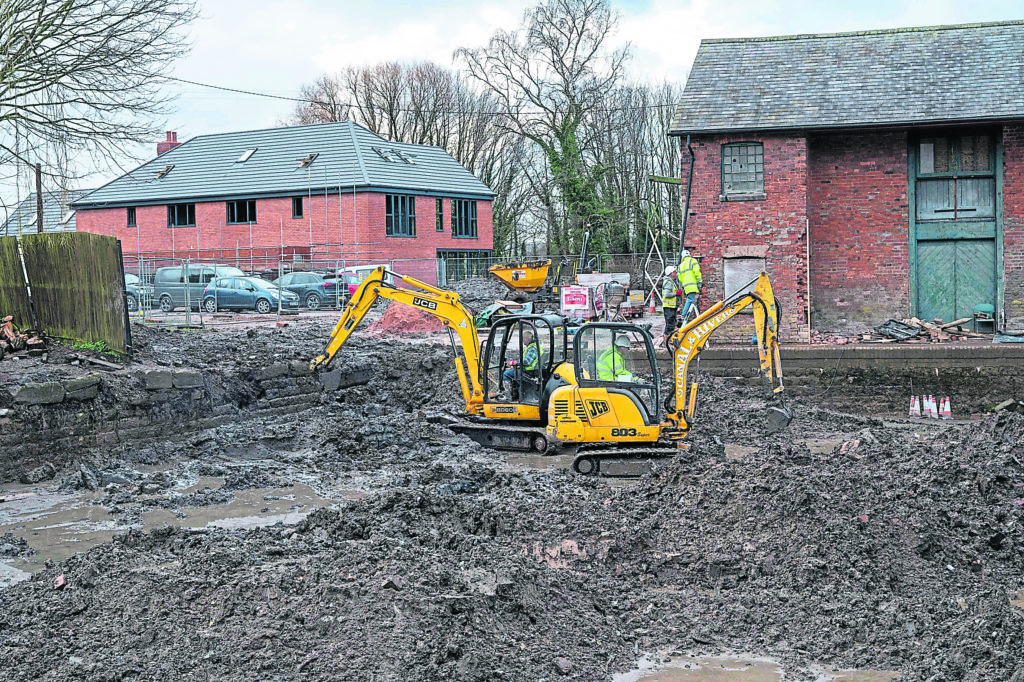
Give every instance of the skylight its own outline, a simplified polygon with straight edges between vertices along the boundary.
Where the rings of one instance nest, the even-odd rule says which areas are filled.
[[[160,179],[166,176],[174,167],[173,163],[172,165],[168,165],[164,168],[156,173],[155,179]]]
[[[318,153],[312,153],[303,160],[299,161],[298,168],[308,168],[312,163],[319,155]]]
[[[60,220],[61,225],[67,225],[74,216],[76,211],[70,210],[64,214]]]
[[[386,162],[403,162],[407,164],[413,164],[414,155],[402,152],[393,148],[372,147],[372,150]]]
[[[247,161],[257,150],[257,148],[250,148],[245,151],[236,161],[236,163],[243,163]]]

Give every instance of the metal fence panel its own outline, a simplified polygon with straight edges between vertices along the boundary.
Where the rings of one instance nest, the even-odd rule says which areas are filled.
[[[83,342],[105,342],[111,349],[124,353],[129,351],[127,336],[120,245],[114,237],[82,233],[53,233],[22,236],[22,248],[26,272],[40,326],[46,335]]]
[[[23,329],[34,328],[35,324],[33,317],[20,256],[17,237],[0,237],[0,318],[12,315],[15,326]]]

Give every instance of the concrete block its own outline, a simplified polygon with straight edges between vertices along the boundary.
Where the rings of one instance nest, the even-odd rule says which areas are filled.
[[[95,399],[98,394],[100,383],[100,375],[93,374],[89,376],[83,377],[66,382],[65,385],[66,397],[73,400],[84,401]]]
[[[289,363],[289,369],[292,376],[306,376],[311,374],[308,361],[294,360]]]
[[[262,381],[288,375],[290,368],[289,363],[276,363],[257,371],[257,379]]]
[[[150,370],[143,373],[145,387],[149,390],[159,390],[170,389],[173,384],[172,373],[168,370]]]
[[[18,387],[13,390],[14,399],[16,403],[32,404],[54,404],[62,402],[65,396],[64,386],[58,382],[47,382],[43,383],[29,383]]]
[[[204,384],[202,374],[197,371],[178,371],[173,373],[173,387],[181,389],[204,388]]]
[[[334,391],[345,388],[369,383],[373,376],[374,372],[372,366],[366,366],[347,369],[337,369],[321,373],[319,377],[322,385],[329,391]]]

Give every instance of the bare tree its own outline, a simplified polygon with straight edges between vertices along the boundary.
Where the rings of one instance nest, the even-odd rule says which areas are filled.
[[[606,212],[598,194],[598,182],[605,168],[588,163],[583,152],[593,141],[590,136],[595,131],[586,124],[606,95],[622,78],[630,48],[610,49],[609,42],[618,21],[606,0],[546,0],[525,13],[523,23],[518,31],[497,31],[485,47],[473,49],[462,48],[455,53],[465,64],[471,77],[483,85],[499,103],[505,115],[501,123],[508,131],[526,137],[541,149],[546,159],[566,217],[566,224],[552,230],[551,247],[555,253],[565,253],[576,248],[587,225],[593,225],[598,249],[604,245]]]
[[[37,160],[43,155],[84,151],[109,159],[125,153],[127,144],[148,141],[158,132],[157,118],[165,112],[169,97],[162,89],[172,63],[187,51],[181,31],[197,15],[193,0],[1,0],[0,5],[0,150],[5,154],[0,161],[9,161],[15,155]]]

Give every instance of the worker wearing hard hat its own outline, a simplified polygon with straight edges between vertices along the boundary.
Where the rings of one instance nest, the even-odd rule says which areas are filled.
[[[662,286],[662,300],[663,312],[665,320],[665,337],[664,342],[667,344],[668,339],[675,330],[677,322],[677,314],[678,298],[682,295],[681,285],[677,277],[677,269],[675,265],[669,265],[664,272],[664,278]]]
[[[623,334],[617,334],[611,347],[600,355],[597,362],[598,380],[605,381],[633,382],[633,375],[627,370],[623,353],[629,349],[630,342],[628,337]]]
[[[689,251],[685,249],[680,253],[680,263],[676,274],[682,288],[682,292],[686,297],[683,308],[678,317],[679,325],[685,324],[686,317],[691,306],[696,306],[696,299],[701,290],[703,278],[700,267],[696,259],[692,257]]]

